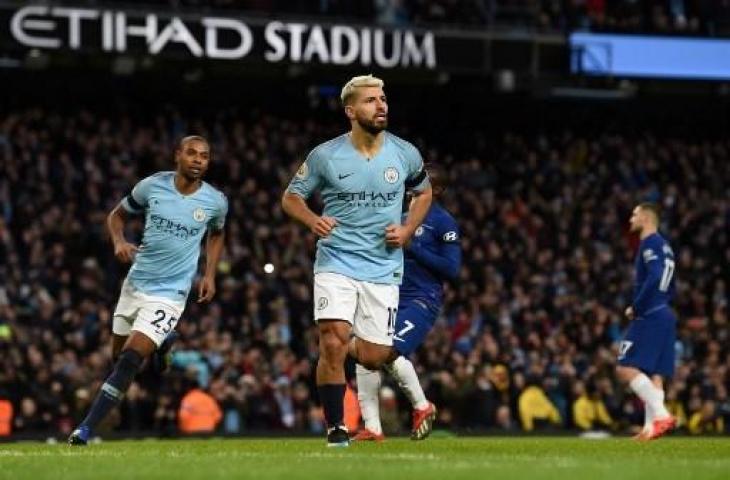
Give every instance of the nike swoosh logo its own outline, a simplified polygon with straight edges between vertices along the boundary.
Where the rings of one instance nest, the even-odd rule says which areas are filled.
[[[348,177],[352,175],[353,175],[353,173],[349,173],[344,175],[340,174],[339,173],[338,177],[340,180]]]

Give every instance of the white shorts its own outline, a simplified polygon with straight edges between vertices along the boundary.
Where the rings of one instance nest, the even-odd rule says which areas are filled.
[[[120,295],[113,317],[113,323],[112,332],[117,335],[128,336],[132,330],[139,331],[149,338],[159,347],[169,332],[173,330],[184,310],[185,304],[161,297],[147,295],[133,288],[129,282],[125,280],[122,287]]]
[[[322,319],[345,320],[352,325],[354,334],[359,338],[375,344],[392,346],[399,298],[399,289],[398,285],[374,283],[356,280],[344,275],[327,272],[315,274],[314,283],[314,318],[316,322]]]

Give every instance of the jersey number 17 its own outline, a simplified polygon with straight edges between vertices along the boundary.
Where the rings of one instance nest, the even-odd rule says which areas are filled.
[[[675,267],[675,262],[673,259],[665,258],[664,261],[664,267],[663,271],[659,285],[659,291],[663,292],[667,292],[669,286],[672,279]]]

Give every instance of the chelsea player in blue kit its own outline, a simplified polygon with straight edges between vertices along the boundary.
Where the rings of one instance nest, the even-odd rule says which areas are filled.
[[[422,224],[418,227],[410,244],[405,247],[405,264],[404,279],[400,289],[400,298],[395,326],[394,344],[391,355],[384,369],[394,377],[409,399],[413,407],[411,439],[424,440],[430,433],[437,409],[426,398],[413,365],[407,357],[421,345],[432,328],[440,311],[443,299],[443,281],[457,279],[461,265],[461,254],[459,230],[455,220],[437,201],[444,193],[448,185],[448,177],[443,168],[429,164],[426,168],[432,186],[434,202]],[[365,427],[353,439],[360,441],[380,441],[384,439],[379,412],[379,393],[381,382],[380,370],[369,370],[358,363],[356,367],[359,402]]]
[[[223,193],[201,180],[209,166],[210,150],[208,142],[201,136],[190,136],[182,139],[175,153],[176,171],[157,173],[140,181],[108,216],[107,225],[117,259],[132,265],[122,287],[113,318],[113,339],[112,349],[115,367],[102,385],[86,417],[70,436],[68,441],[70,445],[86,445],[95,428],[120,401],[145,359],[160,350],[182,315],[190,288],[197,271],[202,239],[207,235],[205,272],[199,284],[198,303],[211,301],[215,293],[215,272],[224,244],[223,228],[228,207]],[[140,247],[126,241],[123,234],[124,224],[129,214],[145,214],[145,225]]]
[[[423,220],[431,203],[431,188],[418,150],[410,143],[386,131],[388,107],[381,80],[369,75],[352,78],[342,89],[341,100],[351,125],[351,131],[314,148],[294,177],[282,198],[282,207],[287,214],[305,225],[319,237],[314,268],[314,318],[318,325],[320,357],[317,364],[316,381],[328,428],[327,446],[349,446],[349,435],[343,423],[345,383],[344,363],[348,353],[360,363],[372,369],[379,369],[390,356],[398,304],[398,289],[403,273],[403,248]],[[321,192],[324,210],[321,216],[314,213],[304,201],[317,189]],[[402,204],[407,189],[415,194],[406,221],[401,223]]]
[[[620,380],[628,384],[645,404],[645,426],[635,439],[643,441],[658,438],[674,428],[676,421],[666,409],[664,402],[663,377],[672,378],[674,371],[676,331],[676,318],[669,304],[674,296],[674,275],[675,265],[674,254],[668,242],[658,233],[659,217],[658,207],[651,203],[643,203],[634,208],[630,222],[631,231],[639,234],[641,240],[635,262],[636,275],[633,302],[624,312],[631,323],[619,348],[617,373]]]

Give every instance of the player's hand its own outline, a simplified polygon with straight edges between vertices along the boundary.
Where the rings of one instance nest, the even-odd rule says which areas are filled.
[[[133,261],[136,254],[141,248],[135,245],[128,242],[121,242],[114,245],[114,255],[120,262],[125,263],[130,263]]]
[[[310,226],[311,231],[321,238],[325,238],[329,235],[336,225],[336,221],[334,218],[322,216],[323,217],[318,217],[316,222]]]
[[[635,317],[635,313],[633,307],[634,306],[630,306],[626,308],[625,312],[624,312],[626,317],[630,320],[633,320]]]
[[[206,303],[212,300],[216,292],[215,279],[212,277],[204,276],[201,280],[198,287],[198,293],[199,297],[196,303]]]
[[[403,247],[409,243],[413,233],[413,232],[404,225],[392,224],[385,228],[386,238],[386,244],[391,247],[398,248]]]

